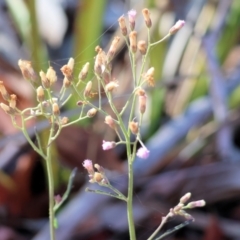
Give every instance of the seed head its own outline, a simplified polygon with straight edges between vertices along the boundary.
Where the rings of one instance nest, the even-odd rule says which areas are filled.
[[[35,82],[37,80],[37,76],[34,70],[30,61],[21,60],[21,58],[18,62],[18,64],[23,76],[26,80],[29,80]]]
[[[49,79],[47,77],[45,73],[41,70],[39,74],[40,76],[43,87],[46,89],[50,88],[51,84]]]
[[[46,76],[50,83],[50,87],[51,86],[57,81],[57,76],[55,70],[50,66],[47,71]]]
[[[43,102],[44,100],[44,90],[42,86],[39,86],[36,91],[37,95],[37,99],[39,102]]]

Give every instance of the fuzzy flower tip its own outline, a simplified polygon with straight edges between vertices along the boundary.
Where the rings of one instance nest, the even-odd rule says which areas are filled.
[[[85,161],[84,159],[83,166],[88,172],[94,171],[92,161],[87,159]]]
[[[116,145],[116,143],[114,142],[105,141],[103,140],[102,146],[103,150],[108,150],[114,148]]]
[[[183,20],[178,20],[175,24],[169,31],[169,32],[171,35],[176,33],[178,31],[185,25],[185,21]]]
[[[143,159],[147,159],[149,156],[150,151],[145,147],[142,147],[138,149],[137,154],[138,157]]]
[[[128,11],[128,17],[130,22],[134,22],[136,17],[136,10],[132,9],[133,10]]]

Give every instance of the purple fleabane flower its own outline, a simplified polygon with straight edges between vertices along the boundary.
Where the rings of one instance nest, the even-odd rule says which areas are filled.
[[[116,143],[114,142],[105,141],[103,140],[102,146],[103,150],[108,150],[114,148],[116,145]]]
[[[142,147],[138,149],[137,154],[138,157],[143,159],[147,159],[149,156],[150,151],[145,147]]]
[[[128,11],[128,17],[130,25],[131,30],[134,30],[135,26],[136,11],[137,10],[131,9],[133,10]]]
[[[90,175],[94,173],[94,170],[93,165],[91,160],[87,159],[85,161],[84,159],[83,166],[86,170],[87,170]]]

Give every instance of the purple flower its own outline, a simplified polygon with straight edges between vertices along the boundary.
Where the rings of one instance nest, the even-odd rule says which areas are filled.
[[[150,151],[145,147],[142,147],[138,149],[137,154],[138,157],[143,159],[147,159],[149,156]]]
[[[116,143],[114,142],[105,141],[103,140],[102,146],[103,150],[108,150],[114,148],[116,145]]]
[[[86,159],[85,161],[84,159],[83,166],[83,167],[87,170],[89,174],[93,174],[94,172],[92,161],[88,159]]]
[[[128,11],[128,14],[129,22],[135,22],[136,14],[136,10],[132,9],[133,10]]]
[[[128,11],[128,17],[130,25],[131,30],[133,31],[135,27],[135,22],[136,14],[136,10],[132,9],[133,10]]]

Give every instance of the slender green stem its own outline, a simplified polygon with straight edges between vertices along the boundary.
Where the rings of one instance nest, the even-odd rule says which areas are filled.
[[[133,163],[132,159],[131,154],[130,144],[127,144],[128,162],[128,189],[127,206],[127,210],[128,222],[130,239],[133,240],[137,239],[136,238],[134,221],[133,214],[132,206],[133,196]],[[135,158],[135,153],[134,156]]]
[[[45,160],[46,160],[47,173],[48,179],[49,197],[49,212],[50,230],[50,238],[51,240],[55,240],[55,229],[54,224],[55,220],[54,203],[54,187],[53,172],[52,167],[51,152],[51,148],[50,143],[51,145],[51,139],[54,133],[54,124],[52,124],[50,131],[49,139],[48,144],[46,156]]]

